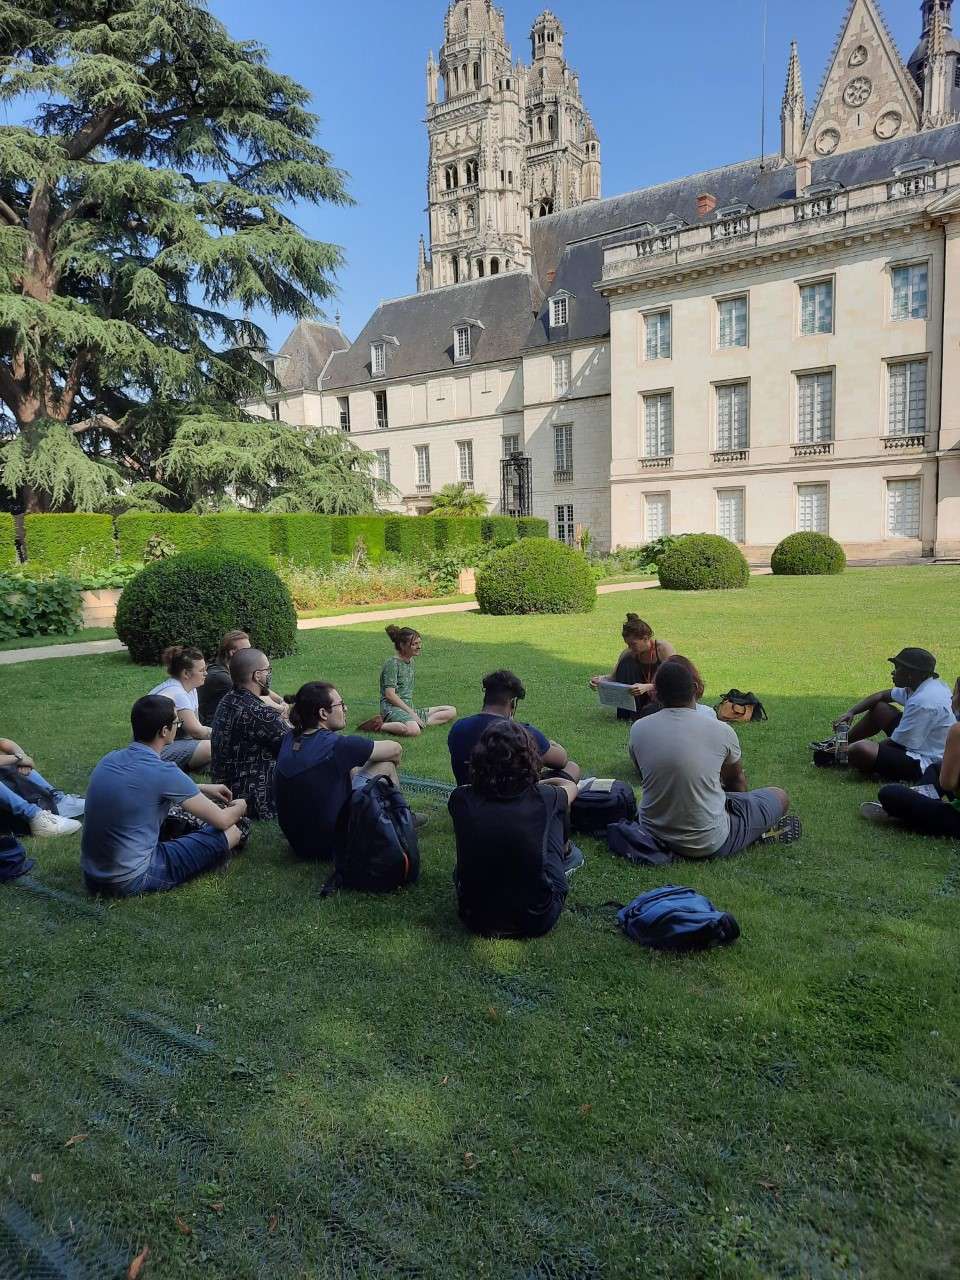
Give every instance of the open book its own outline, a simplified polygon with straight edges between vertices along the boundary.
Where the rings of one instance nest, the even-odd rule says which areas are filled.
[[[600,705],[606,707],[621,708],[632,712],[636,712],[636,700],[631,691],[632,686],[622,683],[609,680],[601,680],[597,686]]]

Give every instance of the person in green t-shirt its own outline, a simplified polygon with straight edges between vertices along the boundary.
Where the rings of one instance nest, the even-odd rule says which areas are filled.
[[[422,636],[413,628],[390,625],[385,629],[397,652],[383,665],[380,680],[380,714],[383,723],[374,730],[400,736],[417,737],[426,727],[448,723],[458,717],[456,708],[449,705],[418,707],[414,704],[415,661],[422,651]],[[373,727],[373,722],[368,722],[361,728]]]

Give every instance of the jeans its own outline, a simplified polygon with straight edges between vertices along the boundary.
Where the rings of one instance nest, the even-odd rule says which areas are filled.
[[[87,878],[87,887],[91,892],[107,896],[126,897],[170,891],[218,865],[226,859],[229,847],[225,833],[207,825],[200,830],[183,836],[178,839],[161,843],[154,852],[149,867],[137,880],[122,886],[103,885]]]
[[[28,822],[38,815],[41,810],[38,806],[29,803],[0,781],[0,809],[6,809],[23,820]],[[33,784],[46,790],[53,796],[54,788],[34,769],[30,774],[26,775],[27,779]]]
[[[908,787],[900,785],[888,785],[881,788],[878,799],[886,812],[912,830],[927,835],[960,839],[960,812],[948,803],[921,795]]]

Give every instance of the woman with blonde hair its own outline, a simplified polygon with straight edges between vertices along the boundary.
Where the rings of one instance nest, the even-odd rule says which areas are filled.
[[[209,765],[211,758],[211,728],[202,723],[199,713],[198,691],[208,677],[205,657],[198,649],[184,646],[171,646],[162,653],[161,660],[168,673],[168,678],[150,690],[150,695],[164,696],[173,702],[177,712],[176,738],[163,748],[162,758],[176,765],[185,772],[202,770]]]
[[[395,648],[395,654],[383,665],[380,682],[380,716],[360,726],[361,730],[388,733],[397,736],[417,737],[426,727],[448,723],[457,717],[457,709],[452,706],[416,707],[414,703],[415,661],[422,651],[422,636],[413,628],[390,625],[385,629]]]
[[[656,640],[652,627],[634,613],[628,613],[622,628],[622,637],[627,647],[620,656],[612,673],[594,676],[590,683],[594,689],[604,680],[628,685],[635,700],[635,712],[620,708],[617,712],[618,719],[633,721],[660,709],[654,697],[654,680],[659,667],[677,652],[669,642]]]

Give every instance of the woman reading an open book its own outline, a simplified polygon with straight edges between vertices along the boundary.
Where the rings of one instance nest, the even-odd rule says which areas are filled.
[[[635,712],[618,708],[617,719],[633,721],[660,709],[653,695],[653,681],[659,667],[677,652],[671,644],[656,639],[651,626],[635,614],[629,612],[622,629],[622,636],[626,646],[611,674],[593,676],[590,687],[596,688],[603,680],[628,685],[635,701]]]

